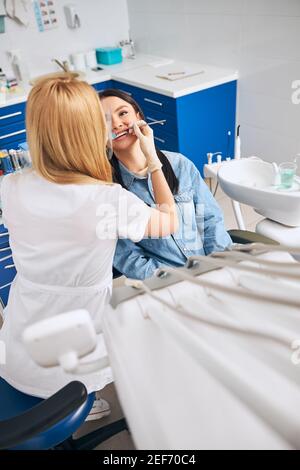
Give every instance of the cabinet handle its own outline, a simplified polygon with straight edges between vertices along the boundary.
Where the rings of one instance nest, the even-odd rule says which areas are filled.
[[[153,118],[152,118],[148,116],[147,115],[146,119],[151,122],[154,122],[158,120]],[[165,122],[162,122],[158,124],[162,126],[166,125],[167,121],[166,119]]]
[[[17,112],[10,114],[2,116],[0,116],[0,120],[8,119],[19,115],[22,115],[22,112],[20,111],[18,112]]]
[[[0,137],[0,140],[4,140],[4,139],[18,135],[25,133],[26,133],[26,132],[25,128],[24,130],[22,130],[8,134],[5,135]]]
[[[11,269],[15,268],[15,265],[13,264],[9,265],[8,265],[3,268],[5,269]]]
[[[0,290],[3,289],[4,289],[12,285],[12,281],[11,283],[6,284],[2,286],[0,286]]]
[[[154,139],[162,143],[165,143],[165,140],[162,139],[157,137],[154,137]]]
[[[0,233],[0,237],[8,236],[10,234],[7,232],[2,232],[4,233]]]
[[[11,254],[5,257],[1,258],[0,257],[0,262],[2,262],[7,260],[13,257],[12,256]]]
[[[121,92],[126,94],[130,96],[132,96],[132,93],[129,92],[121,89],[118,90],[121,91]]]
[[[8,247],[4,247],[6,248],[2,248],[1,247],[0,252],[2,252],[8,251],[12,248]]]
[[[144,98],[144,101],[150,103],[160,106],[164,106],[162,105],[164,104],[157,101],[152,100],[147,98]]]

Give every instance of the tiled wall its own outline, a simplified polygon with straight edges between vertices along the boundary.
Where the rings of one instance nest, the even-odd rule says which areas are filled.
[[[292,104],[292,82],[299,80],[299,93],[296,89],[296,101],[300,101],[300,0],[128,0],[129,18],[132,35],[140,51],[204,63],[209,63],[240,70],[238,120],[241,125],[242,147],[243,155],[259,155],[266,160],[279,162],[292,159],[300,150],[300,104]]]
[[[32,1],[28,2],[30,23],[28,28],[21,26],[9,19],[6,20],[6,33],[0,35],[0,66],[6,71],[10,70],[6,52],[11,49],[20,48],[29,67],[32,76],[56,70],[56,65],[51,63],[51,58],[68,59],[69,54],[73,52],[84,51],[97,47],[116,45],[120,40],[128,37],[129,26],[127,5],[126,0],[74,0],[70,2],[63,0],[55,0],[58,17],[58,28],[40,33],[37,27],[33,11]],[[71,2],[77,6],[82,25],[80,29],[72,30],[67,27],[63,6]]]

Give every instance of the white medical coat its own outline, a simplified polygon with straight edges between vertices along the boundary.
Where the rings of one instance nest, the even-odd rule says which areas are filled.
[[[65,373],[58,367],[47,369],[39,367],[31,360],[22,343],[22,333],[27,326],[42,319],[75,309],[83,308],[89,311],[98,332],[98,350],[88,360],[106,355],[106,350],[101,329],[101,323],[104,306],[109,302],[112,286],[112,263],[118,236],[138,241],[143,237],[150,215],[150,208],[134,195],[125,190],[119,185],[92,184],[80,185],[61,185],[49,182],[32,170],[22,173],[6,176],[2,182],[1,195],[4,222],[9,231],[11,247],[17,275],[11,288],[8,304],[4,312],[4,323],[0,333],[0,340],[4,341],[6,348],[6,364],[0,367],[0,375],[14,387],[25,393],[45,398],[51,395],[70,381],[76,379],[81,381],[86,385],[88,392],[99,390],[112,381],[112,373],[109,367],[93,374],[74,377]]]

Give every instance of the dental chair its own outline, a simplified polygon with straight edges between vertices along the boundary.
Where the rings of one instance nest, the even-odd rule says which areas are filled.
[[[145,281],[127,280],[125,285],[114,290],[110,305],[103,317],[103,330],[122,405],[137,449],[167,450],[176,449],[221,450],[300,449],[299,379],[300,343],[298,338],[300,297],[299,293],[300,269],[284,245],[255,245],[237,245],[230,251],[207,256],[191,257],[184,268],[162,267],[154,277]]]
[[[78,439],[73,439],[72,436],[84,422],[92,407],[95,397],[93,393],[88,395],[85,386],[77,381],[73,381],[49,398],[45,400],[30,396],[20,392],[11,386],[0,377],[0,450],[46,450],[50,449],[63,450],[92,450],[99,444],[122,431],[127,429],[127,425],[124,419],[109,424]]]
[[[95,394],[88,394],[84,385],[77,381],[71,382],[52,396],[45,400],[30,396],[20,392],[11,386],[0,377],[0,450],[45,450],[49,449],[66,450],[92,450],[99,444],[122,431],[128,429],[124,419],[114,422],[78,439],[73,439],[72,436],[84,422],[93,405]]]

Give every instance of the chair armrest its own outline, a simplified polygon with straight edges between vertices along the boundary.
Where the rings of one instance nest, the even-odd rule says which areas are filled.
[[[228,233],[234,243],[244,244],[255,243],[261,243],[266,244],[279,245],[279,243],[278,242],[274,240],[254,232],[243,230],[229,230]]]
[[[77,410],[87,399],[87,391],[85,387],[81,382],[73,381],[49,398],[42,401],[38,404],[24,413],[7,420],[0,421],[0,450],[12,448],[23,442],[24,442],[45,431],[61,421],[69,415]]]

